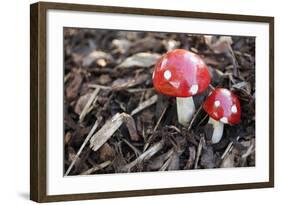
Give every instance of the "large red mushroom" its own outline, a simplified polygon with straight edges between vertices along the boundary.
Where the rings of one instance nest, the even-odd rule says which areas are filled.
[[[211,92],[213,93],[211,93],[203,104],[203,108],[209,115],[210,116],[208,124],[210,124],[214,127],[212,138],[212,142],[213,144],[217,143],[221,140],[223,133],[224,128],[224,124],[228,124],[233,125],[239,123],[241,114],[240,102],[237,96],[227,89],[223,88],[216,88],[216,89]]]
[[[186,126],[190,121],[195,111],[195,107],[192,96],[202,93],[208,87],[211,80],[210,74],[208,68],[204,62],[199,56],[192,52],[182,49],[177,49],[168,52],[162,56],[156,64],[155,69],[152,76],[154,88],[159,92],[166,95],[176,97],[177,105],[178,120],[182,125]]]

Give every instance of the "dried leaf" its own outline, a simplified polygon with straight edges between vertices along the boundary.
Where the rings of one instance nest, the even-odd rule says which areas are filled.
[[[119,53],[123,54],[127,52],[131,46],[131,42],[129,40],[123,39],[114,39],[112,42],[113,47],[117,48],[116,49],[115,51]]]
[[[180,167],[179,159],[180,161],[178,153],[174,152],[172,156],[171,157],[171,161],[167,169],[168,170],[179,170],[179,165]]]
[[[149,67],[155,64],[157,60],[161,57],[159,54],[155,53],[138,53],[125,59],[122,63],[118,65],[118,68],[122,68],[139,67]]]
[[[99,150],[100,158],[102,161],[113,160],[115,155],[115,152],[113,148],[107,143],[105,143]]]
[[[65,135],[64,139],[64,143],[67,144],[68,144],[72,136],[71,132],[67,132]]]
[[[228,36],[223,36],[219,37],[219,39],[214,42],[214,39],[218,38],[215,36],[204,36],[206,44],[216,53],[218,54],[223,53],[228,53],[230,51],[230,47],[233,42],[232,39],[232,37]]]
[[[200,165],[205,168],[214,168],[215,166],[214,159],[214,155],[212,146],[205,146],[207,147],[203,147],[201,158]]]
[[[159,51],[162,46],[161,44],[161,40],[154,38],[154,36],[146,36],[148,37],[138,39],[131,47],[130,52],[134,53],[150,51]]]
[[[77,97],[79,89],[82,83],[83,78],[82,77],[80,73],[78,72],[73,72],[72,78],[68,84],[67,83],[66,90],[66,96],[69,100],[73,100],[76,96]]]
[[[108,74],[103,74],[99,77],[98,81],[100,84],[105,85],[111,82],[112,80]]]
[[[119,90],[132,87],[139,85],[143,83],[148,79],[149,75],[147,74],[141,74],[136,77],[120,78],[116,79],[112,84],[112,88],[115,90]]]
[[[162,43],[167,51],[170,51],[175,49],[179,47],[180,44],[181,43],[172,39],[168,39],[167,41],[166,39],[162,41]]]
[[[86,94],[80,97],[77,102],[75,106],[75,109],[74,110],[76,114],[80,115],[83,109],[90,98],[92,94],[93,93],[86,93]]]
[[[102,51],[95,51],[97,50],[94,51],[89,54],[83,59],[82,64],[84,67],[88,67],[89,66],[93,63],[100,59],[103,59],[108,61],[112,60],[112,56]]]

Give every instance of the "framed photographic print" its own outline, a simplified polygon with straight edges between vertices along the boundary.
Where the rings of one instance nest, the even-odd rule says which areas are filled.
[[[31,199],[38,202],[43,202],[184,193],[274,187],[274,17],[163,10],[39,2],[31,5],[30,33],[31,43],[31,99],[30,110],[31,122],[30,185]]]

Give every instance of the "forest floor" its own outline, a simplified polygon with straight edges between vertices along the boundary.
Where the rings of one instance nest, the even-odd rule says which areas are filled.
[[[99,174],[116,173],[217,168],[242,167],[255,166],[255,37],[223,36],[214,36],[168,33],[113,31],[107,30],[64,28],[64,160],[65,175]],[[238,96],[241,104],[241,122],[235,126],[225,125],[223,137],[219,143],[211,144],[212,127],[206,125],[208,121],[208,116],[202,108],[202,103],[210,92],[210,88],[202,94],[194,97],[196,112],[190,124],[185,127],[178,123],[175,98],[162,95],[154,90],[151,76],[154,69],[154,65],[161,55],[176,48],[182,48],[198,54],[206,63],[212,76],[212,86],[230,89]]]

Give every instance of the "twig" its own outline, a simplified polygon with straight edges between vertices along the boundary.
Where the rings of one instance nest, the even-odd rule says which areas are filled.
[[[122,139],[134,152],[136,156],[137,157],[141,155],[141,151],[134,146],[128,141],[126,139]]]
[[[158,97],[159,96],[155,95],[153,96],[147,100],[139,104],[139,106],[132,111],[131,114],[132,116],[136,114],[146,108],[152,105],[157,102]]]
[[[97,96],[100,90],[100,88],[96,88],[94,92],[92,94],[90,98],[87,102],[82,111],[79,117],[79,121],[80,123],[82,122],[89,111],[92,104],[96,104],[95,103],[97,99]]]
[[[171,157],[167,160],[166,161],[163,165],[159,170],[160,171],[165,171],[167,169],[171,162],[173,158]]]
[[[210,84],[209,83],[209,88],[210,86],[211,90],[215,90],[215,87]]]
[[[145,161],[149,159],[154,155],[160,150],[163,148],[164,144],[164,140],[161,140],[161,141],[155,144],[145,152],[140,155],[140,156],[130,163],[126,165],[123,169],[124,171],[128,171],[129,170],[133,167],[139,163],[143,161]]]
[[[100,164],[96,165],[95,165],[91,168],[86,171],[83,172],[79,175],[87,175],[92,174],[92,173],[104,168],[108,166],[113,162],[110,161],[106,161]]]
[[[155,132],[157,129],[163,117],[167,110],[168,106],[169,105],[166,105],[161,114],[153,130]]]
[[[182,133],[180,129],[173,125],[169,125],[168,127],[174,130],[180,134],[182,134]]]
[[[159,170],[160,171],[165,171],[171,163],[173,158],[172,155],[174,154],[174,150],[172,149],[169,151],[168,152],[166,158],[168,159],[166,161]]]
[[[233,141],[231,141],[228,145],[221,157],[221,160],[223,160],[227,154],[231,151],[233,143]],[[240,136],[237,136],[236,140],[238,141],[240,138]]]
[[[198,124],[197,126],[201,125],[203,122],[208,116],[208,114],[206,114],[201,120]]]
[[[198,168],[198,164],[200,156],[202,151],[204,138],[202,137],[201,136],[200,141],[197,149],[197,153],[195,162],[194,169],[197,169]]]
[[[201,105],[194,115],[193,116],[193,117],[188,127],[188,132],[190,130],[195,120],[199,113],[202,109],[202,105]]]
[[[89,133],[81,146],[79,150],[75,156],[73,161],[72,161],[65,174],[66,177],[70,172],[72,168],[76,162],[79,156],[87,143],[90,139],[93,134],[97,128],[98,126],[98,121],[96,121]]]
[[[98,88],[108,90],[125,90],[129,92],[142,92],[150,90],[154,89],[152,88],[131,88],[127,89],[129,88],[124,88],[116,89],[110,86],[106,86],[95,84],[89,84],[88,87],[91,88]]]
[[[247,148],[246,154],[245,152],[242,156],[242,158],[247,158],[254,150],[254,146],[252,143],[248,149]]]

